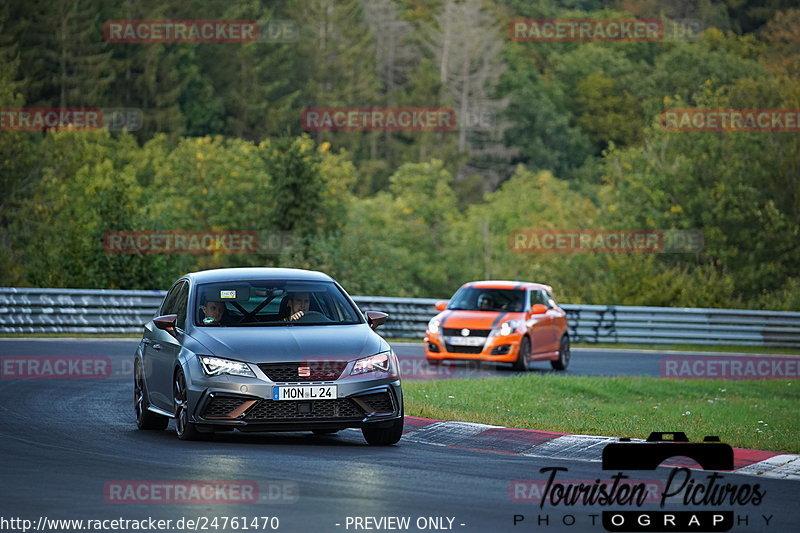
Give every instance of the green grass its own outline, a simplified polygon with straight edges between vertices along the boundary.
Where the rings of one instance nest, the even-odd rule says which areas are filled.
[[[572,343],[572,348],[591,348],[614,349],[643,350],[660,350],[683,351],[706,352],[722,352],[785,355],[800,355],[800,348],[748,346],[726,345],[719,346],[682,344],[680,345],[663,345],[600,343],[577,343]]]
[[[655,378],[625,377],[610,378],[530,374],[505,378],[408,382],[403,384],[406,415],[577,434],[646,438],[651,431],[684,431],[692,442],[700,441],[704,435],[718,435],[722,441],[738,447],[793,453],[800,453],[800,426],[797,409],[800,404],[800,382],[791,380],[670,380]]]

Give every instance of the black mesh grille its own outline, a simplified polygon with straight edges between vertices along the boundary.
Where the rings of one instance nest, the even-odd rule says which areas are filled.
[[[312,401],[282,400],[262,400],[249,410],[245,420],[249,421],[262,420],[268,420],[272,421],[283,420],[314,419],[362,419],[364,414],[351,399],[343,399]]]
[[[511,345],[505,344],[507,345],[502,345],[494,347],[491,351],[491,355],[504,355],[509,353],[511,349]]]
[[[484,346],[457,346],[449,344],[445,345],[447,351],[452,353],[456,353],[477,354],[482,352]]]
[[[214,397],[208,404],[203,415],[204,418],[214,418],[225,417],[228,413],[241,406],[246,400],[240,398],[230,397]]]
[[[491,330],[477,329],[466,328],[470,330],[469,337],[486,337],[490,335]],[[443,328],[443,334],[446,336],[461,336],[461,330],[465,328],[462,328]]]
[[[357,399],[366,403],[370,408],[370,412],[379,413],[388,413],[393,412],[393,407],[390,395],[388,392],[381,392],[357,397]]]
[[[332,381],[338,379],[344,369],[347,365],[347,361],[313,361],[309,362],[279,363],[262,363],[257,366],[274,382],[296,382],[319,381]],[[300,377],[298,369],[302,367],[308,367],[311,375]]]

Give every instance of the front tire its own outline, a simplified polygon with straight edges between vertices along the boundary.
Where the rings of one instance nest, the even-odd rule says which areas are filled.
[[[179,439],[188,441],[209,439],[214,434],[208,433],[202,433],[196,429],[196,425],[189,421],[189,407],[185,376],[182,370],[178,369],[175,374],[173,389],[175,419],[176,423],[176,433]]]
[[[169,422],[169,418],[165,416],[154,413],[148,410],[149,402],[146,386],[140,364],[136,359],[134,366],[134,404],[137,426],[139,430],[165,430]]]
[[[375,446],[386,446],[396,444],[402,436],[404,424],[404,419],[402,416],[391,424],[389,428],[362,428],[362,433],[368,444]]]
[[[531,349],[530,341],[528,337],[524,336],[520,343],[517,360],[513,364],[512,369],[516,371],[528,371],[530,363]]]
[[[556,361],[551,361],[551,365],[553,369],[561,371],[566,369],[569,364],[571,355],[569,336],[563,335],[559,347],[559,357]]]

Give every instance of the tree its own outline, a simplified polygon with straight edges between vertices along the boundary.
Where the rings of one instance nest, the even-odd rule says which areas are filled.
[[[10,30],[17,36],[22,63],[26,65],[26,99],[30,105],[58,107],[101,107],[109,103],[107,90],[115,79],[116,71],[111,60],[111,53],[102,37],[101,2],[94,0],[78,3],[67,0],[58,0],[46,2],[35,0],[13,6],[11,13],[12,24]]]
[[[575,100],[579,114],[577,122],[595,145],[598,154],[611,142],[618,145],[634,144],[638,141],[645,122],[642,110],[637,100],[628,92],[619,88],[614,80],[597,71],[578,82]]]
[[[568,100],[558,80],[541,73],[531,65],[534,61],[533,54],[522,45],[513,43],[507,47],[505,56],[509,66],[508,72],[504,75],[501,90],[510,97],[510,103],[506,113],[507,119],[514,124],[506,133],[506,144],[518,147],[518,154],[514,161],[532,170],[550,170],[553,174],[568,179],[572,178],[576,169],[592,154],[591,146],[586,134],[577,127],[573,109],[567,105]]]
[[[19,282],[26,286],[57,287],[138,288],[151,285],[153,272],[140,257],[109,254],[103,250],[104,235],[107,231],[132,228],[136,223],[144,192],[136,180],[135,171],[123,154],[137,148],[132,136],[125,135],[114,141],[107,132],[61,132],[51,134],[39,145],[42,175],[29,196],[20,201],[19,208],[9,225],[15,257],[25,267]]]
[[[425,32],[427,45],[437,63],[442,87],[446,93],[440,96],[440,102],[444,105],[453,105],[458,121],[458,149],[470,155],[468,167],[459,172],[458,179],[476,170],[485,175],[488,183],[487,190],[491,189],[505,176],[508,164],[515,151],[504,146],[504,135],[509,126],[503,119],[503,112],[509,104],[507,99],[498,97],[497,89],[506,67],[501,57],[504,29],[497,18],[484,7],[481,0],[447,0],[436,18],[436,25],[427,27]],[[483,114],[496,116],[494,123],[482,130],[475,130],[468,122],[468,117]]]
[[[410,23],[402,19],[400,11],[393,0],[370,0],[362,2],[364,21],[372,36],[376,63],[376,69],[384,91],[390,96],[390,105],[392,94],[407,83],[414,65],[418,62],[417,58],[418,52],[410,41],[413,28]]]

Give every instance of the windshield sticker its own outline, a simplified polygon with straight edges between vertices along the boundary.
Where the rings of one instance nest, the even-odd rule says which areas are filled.
[[[231,298],[235,299],[236,297],[236,290],[221,290],[220,293],[220,298]]]

